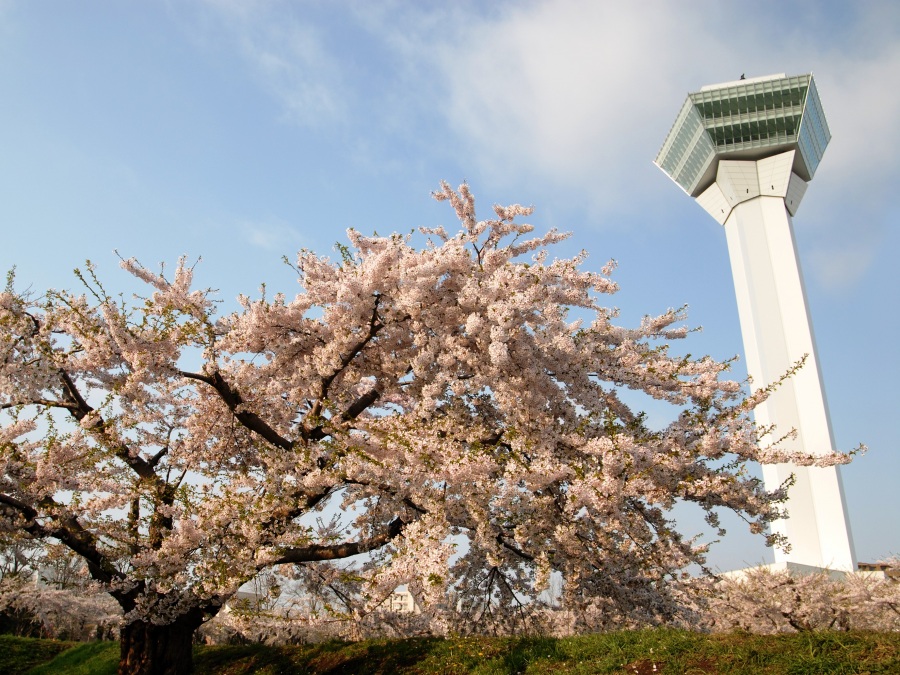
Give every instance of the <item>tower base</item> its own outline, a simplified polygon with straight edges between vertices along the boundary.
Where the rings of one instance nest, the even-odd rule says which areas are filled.
[[[780,561],[721,573],[717,576],[736,581],[742,581],[754,572],[765,571],[775,574],[786,572],[792,576],[804,576],[820,574],[825,574],[833,580],[842,581],[851,575],[874,579],[887,579],[887,572],[882,569],[876,569],[879,565],[860,564],[858,569],[853,572],[808,565],[787,561]]]

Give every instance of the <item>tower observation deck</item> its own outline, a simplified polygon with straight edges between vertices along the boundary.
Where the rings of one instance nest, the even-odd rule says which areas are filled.
[[[805,357],[805,365],[754,410],[758,426],[774,426],[774,440],[794,431],[796,436],[783,442],[784,449],[822,455],[832,451],[834,442],[791,221],[816,171],[831,137],[812,74],[789,77],[781,74],[707,86],[689,94],[654,162],[725,229],[736,294],[747,366],[753,391],[773,384]],[[787,506],[788,518],[774,522],[773,531],[787,536],[791,551],[775,548],[776,563],[851,572],[857,568],[839,468],[804,467],[780,464],[762,466],[766,488],[775,490],[794,475]]]

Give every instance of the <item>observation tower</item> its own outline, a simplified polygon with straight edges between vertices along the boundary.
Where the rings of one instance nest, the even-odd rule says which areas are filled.
[[[754,410],[758,426],[774,426],[773,440],[795,430],[797,437],[783,441],[785,449],[823,455],[833,450],[834,442],[791,222],[831,138],[812,74],[788,77],[780,74],[706,86],[688,96],[654,163],[724,227],[730,257],[748,370],[754,391],[774,383],[805,356],[806,364]],[[766,488],[776,489],[793,474],[797,482],[789,489],[788,518],[773,522],[773,531],[786,535],[792,550],[775,549],[776,566],[784,568],[827,568],[835,571],[854,572],[856,563],[839,467],[821,468],[782,464],[762,466]]]

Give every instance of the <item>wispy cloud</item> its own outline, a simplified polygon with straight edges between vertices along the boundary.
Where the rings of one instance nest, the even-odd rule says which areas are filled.
[[[255,68],[266,86],[283,104],[287,118],[308,126],[319,126],[324,120],[332,121],[344,115],[340,92],[344,89],[340,69],[329,55],[315,29],[310,26],[294,23],[284,26],[266,24],[258,31],[247,31],[240,35],[241,48]]]
[[[875,253],[878,247],[877,242],[873,242],[871,236],[862,236],[834,243],[839,245],[815,248],[807,257],[808,267],[814,269],[819,283],[832,290],[839,291],[853,287],[860,280],[875,257]]]
[[[824,285],[832,278],[831,252],[841,260],[848,237],[858,251],[853,264],[866,267],[888,227],[885,219],[900,172],[896,149],[900,144],[900,89],[892,85],[900,68],[900,10],[891,3],[868,3],[837,8],[813,3],[763,3],[760,11],[746,12],[743,4],[705,1],[690,3],[604,3],[570,0],[436,6],[401,3],[339,5],[331,25],[305,20],[285,2],[245,3],[234,0],[204,0],[227,28],[263,86],[281,102],[286,117],[308,126],[347,120],[348,141],[360,155],[387,164],[394,160],[385,152],[421,142],[476,171],[496,189],[516,188],[517,193],[536,194],[539,186],[582,206],[596,223],[643,218],[661,223],[674,200],[673,187],[651,163],[686,93],[708,83],[779,72],[815,72],[834,138],[798,221],[800,227],[816,229],[817,253],[808,268]],[[378,54],[379,63],[351,63],[345,41],[360,38],[368,42],[367,54]],[[848,234],[847,220],[855,213],[865,235]],[[344,28],[353,35],[339,39]]]
[[[279,221],[272,221],[256,222],[244,221],[239,224],[239,230],[244,240],[251,245],[258,248],[286,253],[291,253],[303,246],[304,238],[300,232],[286,223]]]
[[[443,44],[440,63],[449,86],[446,109],[450,124],[466,142],[467,150],[490,174],[512,181],[541,181],[586,196],[594,208],[607,215],[635,208],[626,201],[635,194],[635,182],[649,173],[649,164],[668,129],[660,120],[660,110],[672,110],[673,117],[686,92],[686,74],[698,68],[684,68],[685,63],[703,63],[705,49],[716,48],[685,37],[681,28],[692,25],[701,13],[686,6],[589,3],[567,0],[514,7],[501,16],[469,24],[465,41]]]
[[[206,40],[216,41],[221,36],[233,42],[252,70],[260,85],[281,103],[285,119],[306,126],[317,127],[340,120],[345,114],[344,101],[349,97],[349,88],[344,80],[340,59],[340,51],[329,45],[320,26],[315,21],[305,21],[293,14],[289,3],[275,2],[252,3],[235,0],[202,0],[200,6],[206,10],[194,18],[194,30],[203,32]]]
[[[0,35],[3,39],[0,43],[0,49],[1,51],[9,35],[13,33],[14,17],[13,18],[14,0],[0,0]]]
[[[813,240],[809,269],[819,283],[831,288],[845,288],[863,276],[870,263],[876,259],[889,227],[895,227],[895,194],[900,172],[897,150],[900,145],[900,89],[890,84],[900,75],[900,31],[889,39],[879,40],[876,52],[839,55],[818,70],[816,75],[833,138],[811,189],[810,197],[803,206],[797,219],[798,229]]]
[[[749,12],[728,3],[592,3],[575,0],[553,0],[509,7],[493,17],[469,17],[465,33],[438,45],[440,75],[447,84],[445,110],[465,152],[499,182],[545,182],[587,203],[599,220],[612,220],[618,215],[643,213],[652,218],[664,211],[663,189],[673,189],[650,165],[686,93],[708,83],[770,73],[815,71],[834,139],[799,220],[814,224],[821,244],[809,270],[825,285],[833,279],[833,255],[845,265],[865,269],[882,238],[900,169],[896,148],[900,147],[900,90],[891,84],[900,72],[900,11],[894,5],[871,3],[851,7],[838,19],[825,15],[832,10],[804,3],[791,9],[798,15],[773,24],[771,11]],[[846,224],[848,215],[863,216],[864,236]],[[853,238],[854,255],[848,258],[844,239]]]

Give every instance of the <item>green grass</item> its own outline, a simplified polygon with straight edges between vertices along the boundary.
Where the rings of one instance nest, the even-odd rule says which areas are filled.
[[[268,675],[302,673],[322,675],[439,675],[585,674],[698,675],[709,674],[760,675],[886,674],[900,673],[900,634],[830,632],[771,636],[759,636],[741,633],[709,635],[664,629],[578,636],[562,639],[532,637],[510,638],[420,638],[396,641],[374,640],[356,643],[328,643],[299,647],[234,646],[196,647],[194,660],[196,675]],[[115,673],[118,650],[116,643],[85,643],[65,650],[72,644],[1,636],[0,673],[51,673],[62,675]],[[43,660],[44,666],[28,671],[28,667]]]
[[[28,675],[116,675],[120,652],[118,642],[93,642],[82,643],[63,651],[51,661],[27,671]]]
[[[19,675],[26,672],[33,667],[51,660],[60,652],[71,647],[74,643],[11,636],[7,635],[0,635],[0,673],[7,675]]]

